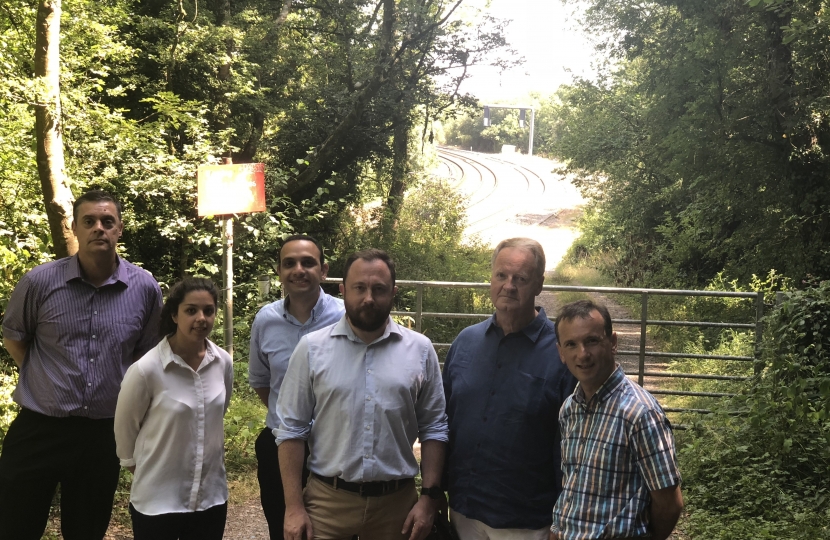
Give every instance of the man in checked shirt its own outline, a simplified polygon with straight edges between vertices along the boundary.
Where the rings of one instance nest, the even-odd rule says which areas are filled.
[[[555,323],[561,359],[579,382],[574,392],[565,402],[560,412],[564,488],[554,508],[550,540],[624,539],[645,538],[664,540],[669,537],[682,511],[683,503],[673,435],[670,424],[661,407],[652,395],[628,379],[615,360],[617,338],[607,309],[589,300],[581,300],[564,306]]]

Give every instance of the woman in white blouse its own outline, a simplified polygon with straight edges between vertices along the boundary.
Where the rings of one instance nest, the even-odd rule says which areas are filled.
[[[186,278],[172,288],[162,310],[161,332],[164,337],[159,344],[128,369],[121,386],[115,414],[115,436],[120,464],[135,473],[129,501],[135,540],[220,540],[223,536],[226,518],[228,493],[224,461],[224,441],[223,418],[231,399],[233,371],[230,356],[208,339],[214,324],[217,306],[217,291],[210,279]]]

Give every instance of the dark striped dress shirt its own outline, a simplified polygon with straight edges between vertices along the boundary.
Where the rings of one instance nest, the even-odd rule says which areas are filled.
[[[642,537],[648,534],[649,492],[678,485],[681,479],[677,463],[674,440],[670,424],[661,407],[652,395],[626,377],[621,367],[618,367],[587,404],[580,385],[566,401],[560,412],[564,482],[563,490],[553,510],[553,530],[558,530],[563,540]]]
[[[22,407],[53,417],[81,416],[95,419],[113,417],[121,381],[128,367],[157,343],[162,299],[160,288],[151,274],[119,257],[116,271],[104,284],[97,288],[83,279],[77,255],[38,266],[23,276],[12,294],[3,321],[3,338],[28,342],[28,348],[13,399]]]

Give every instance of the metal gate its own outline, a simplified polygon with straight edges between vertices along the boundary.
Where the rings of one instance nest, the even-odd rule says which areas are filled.
[[[745,362],[754,363],[756,374],[761,366],[759,359],[763,327],[762,323],[765,307],[763,293],[744,292],[629,288],[544,285],[543,291],[589,293],[639,295],[641,307],[639,319],[614,319],[615,326],[639,326],[639,350],[617,350],[617,357],[636,357],[638,368],[634,370],[626,369],[626,374],[634,378],[643,387],[645,377],[657,379],[661,378],[733,381],[738,382],[748,380],[748,376],[739,376],[646,370],[646,357],[672,359],[688,358]],[[681,326],[703,328],[732,328],[754,333],[754,354],[750,356],[695,354],[648,350],[648,335],[647,330],[649,326]],[[659,320],[649,318],[649,299],[658,296],[732,298],[742,298],[752,302],[754,306],[754,318],[740,322]],[[489,283],[473,283],[399,280],[395,284],[400,288],[414,288],[416,292],[414,311],[393,311],[392,315],[410,317],[414,320],[414,329],[421,332],[425,318],[470,319],[472,324],[490,317],[493,313],[451,313],[427,312],[423,310],[425,289],[478,289],[489,290]],[[649,390],[652,394],[667,396],[686,396],[716,398],[731,397],[734,393],[722,392],[697,392],[658,387]],[[709,409],[700,408],[665,407],[666,412],[709,414]],[[450,343],[433,343],[437,349],[450,347]],[[327,278],[325,283],[341,283],[340,278]],[[552,320],[556,314],[549,314]]]

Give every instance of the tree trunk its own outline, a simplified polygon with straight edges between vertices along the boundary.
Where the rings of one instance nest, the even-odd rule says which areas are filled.
[[[42,83],[42,96],[35,108],[36,118],[37,162],[45,206],[53,242],[53,250],[56,257],[60,258],[72,255],[78,251],[77,240],[71,230],[72,208],[73,196],[66,179],[62,137],[59,78],[60,74],[60,58],[59,54],[60,32],[61,0],[41,0],[38,5],[36,28],[35,75]]]
[[[388,75],[391,68],[393,47],[393,32],[396,14],[395,7],[395,0],[381,0],[384,12],[381,33],[380,45],[372,76],[362,90],[357,95],[350,110],[321,145],[317,147],[307,168],[299,174],[296,181],[290,184],[285,193],[290,195],[312,184],[317,178],[324,166],[330,162],[337,151],[349,137],[352,129],[359,124],[360,119],[371,101],[388,81]]]
[[[383,223],[382,227],[384,231],[393,231],[396,225],[407,186],[410,131],[410,122],[406,119],[399,119],[394,125],[393,146],[393,163],[391,173],[391,183],[383,215]]]

